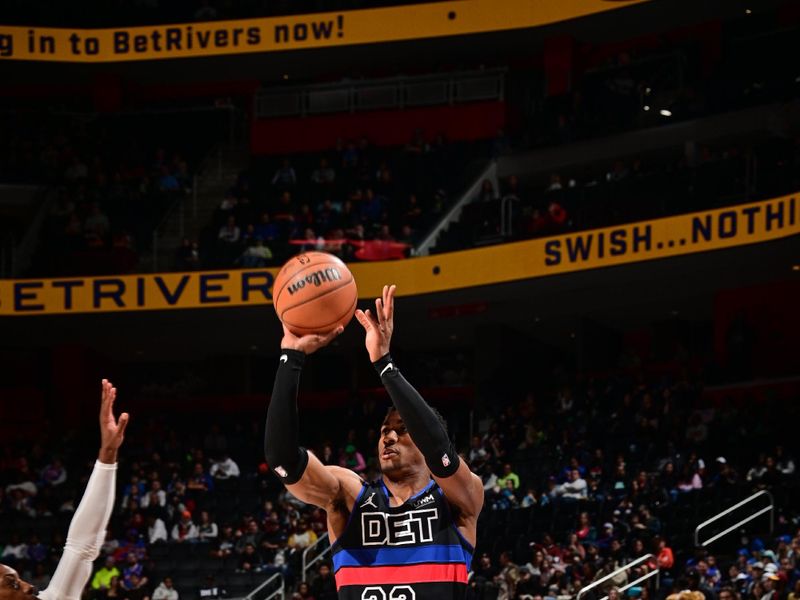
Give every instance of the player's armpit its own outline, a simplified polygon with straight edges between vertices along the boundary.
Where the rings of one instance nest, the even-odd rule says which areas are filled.
[[[433,477],[444,493],[449,503],[457,507],[464,518],[477,518],[482,508],[484,500],[484,494],[483,485],[480,478],[469,469],[466,461],[462,459],[456,472],[448,477]]]
[[[362,479],[354,472],[338,466],[324,466],[314,454],[309,452],[307,465],[300,480],[293,484],[286,485],[287,489],[295,496],[302,501],[319,507],[326,510],[337,504],[344,502],[348,509],[352,506],[362,487]]]

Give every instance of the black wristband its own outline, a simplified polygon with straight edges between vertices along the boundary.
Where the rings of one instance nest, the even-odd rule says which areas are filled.
[[[292,366],[302,367],[305,363],[306,355],[301,351],[285,348],[281,348],[281,353],[280,362],[288,364]],[[283,356],[286,356],[286,360],[284,360]]]
[[[387,352],[385,355],[373,363],[375,370],[381,377],[387,369],[390,364],[394,370],[396,366],[390,353]]]

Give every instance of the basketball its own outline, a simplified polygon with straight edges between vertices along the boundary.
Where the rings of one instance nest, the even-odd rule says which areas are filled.
[[[297,255],[286,262],[277,275],[273,288],[273,297],[275,309],[278,317],[292,333],[299,336],[316,333],[326,333],[340,325],[345,326],[353,318],[358,298],[355,280],[346,265],[338,257],[322,252],[307,252]]]

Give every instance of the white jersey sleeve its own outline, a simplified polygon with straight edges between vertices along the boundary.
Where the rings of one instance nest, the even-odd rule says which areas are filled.
[[[93,562],[99,554],[99,550],[104,541],[106,528],[114,504],[117,464],[104,464],[97,460],[81,501],[71,521],[62,557],[46,590],[40,593],[38,597],[43,600],[79,600],[91,574]]]

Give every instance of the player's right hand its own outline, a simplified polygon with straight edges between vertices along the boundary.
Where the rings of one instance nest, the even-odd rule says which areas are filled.
[[[307,355],[312,353],[327,345],[343,331],[344,327],[340,326],[326,334],[310,334],[302,336],[297,336],[290,331],[284,324],[283,326],[284,335],[281,344],[281,348],[294,350],[302,352]]]

